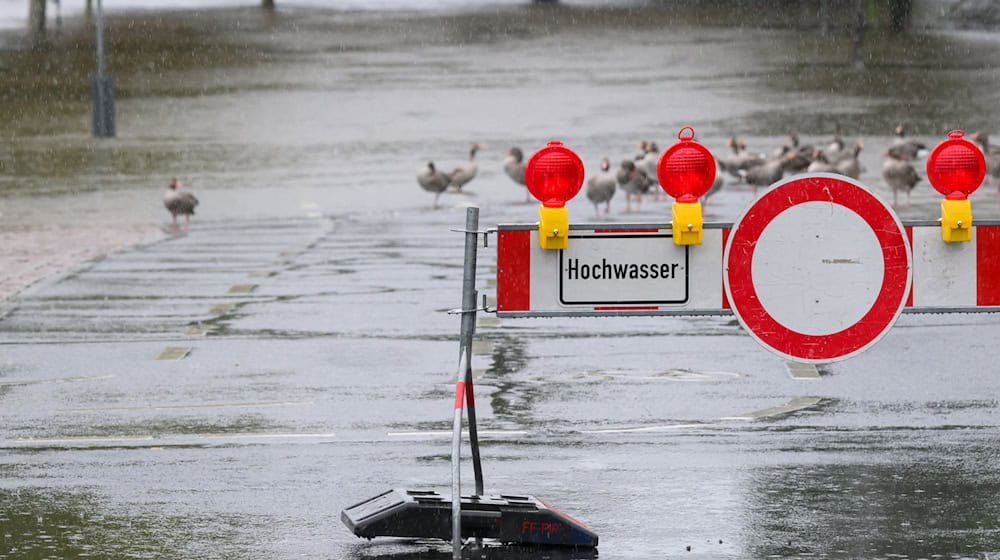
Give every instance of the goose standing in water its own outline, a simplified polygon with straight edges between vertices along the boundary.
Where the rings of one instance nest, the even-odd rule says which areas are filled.
[[[178,179],[173,178],[170,183],[163,200],[165,208],[171,213],[173,230],[176,231],[178,228],[177,215],[185,215],[184,232],[188,231],[191,216],[199,202],[197,198],[190,192],[181,192],[182,183]]]
[[[637,213],[641,205],[642,195],[646,193],[650,189],[652,182],[643,170],[637,166],[635,161],[626,159],[621,162],[620,167],[616,174],[616,180],[626,194],[626,213],[631,213],[631,202],[633,197],[635,197],[637,206],[636,211]]]
[[[923,156],[927,150],[926,145],[918,141],[911,139],[905,138],[905,131],[903,126],[899,125],[893,130],[896,137],[893,141],[890,147],[896,150],[897,155],[911,161]]]
[[[457,191],[461,191],[462,187],[474,178],[478,171],[478,164],[475,159],[477,151],[484,148],[484,146],[476,143],[471,146],[469,154],[469,160],[465,163],[458,166],[454,169],[450,175],[451,179],[451,184]]]
[[[906,148],[897,145],[887,150],[882,172],[883,177],[893,193],[893,208],[898,206],[898,192],[902,190],[906,193],[908,207],[910,203],[910,193],[921,178],[917,173],[910,161],[909,153]]]
[[[425,166],[418,171],[417,178],[418,184],[426,191],[435,193],[433,207],[438,209],[438,201],[440,194],[446,190],[451,183],[451,177],[446,173],[437,169],[433,162],[429,161]]]
[[[783,155],[768,160],[764,163],[751,168],[746,171],[744,177],[747,183],[753,186],[753,197],[757,196],[758,187],[767,187],[782,179],[785,171],[798,156],[795,152],[790,151],[786,146]]]
[[[822,172],[829,173],[835,173],[836,171],[835,167],[830,162],[823,150],[816,149],[814,153],[813,159],[807,169],[807,172],[812,173]]]
[[[607,217],[610,211],[610,201],[615,193],[617,180],[610,170],[610,161],[606,158],[602,158],[600,166],[600,172],[596,175],[591,177],[587,182],[586,197],[594,204],[596,217],[600,219],[601,215],[599,207],[601,203],[605,203],[605,217]]]
[[[642,141],[639,145],[640,152],[636,155],[636,163],[639,168],[643,170],[652,183],[654,197],[658,198],[661,191],[658,187],[659,184],[658,179],[657,169],[660,153],[657,143],[653,142]]]
[[[998,189],[1000,189],[1000,147],[990,144],[988,134],[979,132],[970,135],[970,139],[980,145],[985,158],[986,168],[986,176],[998,184]]]
[[[717,162],[716,171],[716,175],[712,185],[710,186],[708,190],[702,197],[702,204],[706,206],[708,199],[721,190],[724,184],[723,174],[723,170]]]
[[[859,155],[863,148],[863,143],[859,141],[854,146],[853,155],[840,159],[835,165],[835,172],[852,178],[858,180],[862,170],[862,166],[859,159]]]
[[[504,161],[503,167],[506,174],[516,183],[523,186],[526,186],[525,174],[526,164],[522,150],[517,147],[511,147]],[[530,191],[526,191],[526,196],[525,203],[530,202],[531,198]]]

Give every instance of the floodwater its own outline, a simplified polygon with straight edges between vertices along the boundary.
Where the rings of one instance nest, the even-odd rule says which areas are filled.
[[[34,286],[16,298],[0,329],[0,558],[447,558],[446,543],[356,539],[339,522],[339,510],[394,486],[449,490],[451,417],[459,319],[445,312],[459,305],[464,208],[479,205],[482,225],[536,221],[536,208],[502,172],[501,159],[512,144],[531,151],[554,137],[567,142],[593,171],[599,158],[626,159],[645,138],[667,146],[685,124],[719,155],[731,133],[770,153],[792,132],[824,145],[834,133],[864,141],[862,181],[888,199],[880,164],[895,124],[931,145],[952,129],[996,131],[998,41],[988,34],[868,35],[866,68],[853,68],[849,36],[753,25],[744,13],[709,7],[495,7],[488,9],[334,11],[300,6],[262,15],[256,8],[111,14],[108,66],[116,81],[118,137],[102,141],[90,139],[86,92],[93,44],[87,28],[68,23],[61,36],[31,48],[4,52],[0,197],[3,226],[165,224],[159,198],[169,178],[177,175],[202,201],[189,234],[121,253]],[[532,493],[590,525],[601,537],[600,558],[997,558],[1000,554],[997,375],[989,357],[999,331],[993,316],[904,316],[879,344],[861,356],[820,368],[818,379],[793,379],[780,359],[759,348],[732,318],[502,320],[482,315],[474,359],[488,493]],[[481,142],[480,173],[463,194],[446,194],[436,211],[413,177],[428,158],[446,167],[463,160],[471,142]],[[753,198],[748,186],[731,183],[705,206],[708,220],[731,221]],[[626,215],[620,196],[613,201],[612,220],[668,221],[669,202],[649,198],[638,215]],[[935,219],[939,197],[924,180],[902,218]],[[997,191],[989,185],[972,197],[977,218],[1000,217]],[[492,245],[482,251],[477,285],[490,295],[496,268]],[[594,211],[583,199],[569,204],[573,221],[592,221]],[[501,551],[490,557],[557,558],[551,551]],[[813,403],[789,414],[757,414],[790,402]]]

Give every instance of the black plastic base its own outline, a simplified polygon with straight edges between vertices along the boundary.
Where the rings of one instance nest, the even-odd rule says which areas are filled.
[[[463,538],[489,538],[506,544],[529,545],[549,545],[583,547],[597,547],[598,537],[588,527],[532,496],[501,495],[480,497],[461,496],[461,529]],[[357,536],[370,539],[378,536],[397,537],[434,538],[450,541],[452,536],[452,503],[435,491],[394,489],[344,509],[340,519]]]

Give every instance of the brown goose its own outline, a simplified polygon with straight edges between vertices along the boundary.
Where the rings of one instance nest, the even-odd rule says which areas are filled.
[[[607,217],[610,211],[610,201],[615,193],[617,180],[610,170],[610,161],[606,158],[602,158],[600,166],[600,172],[588,180],[586,194],[587,198],[594,204],[596,217],[600,218],[601,214],[599,208],[600,203],[605,203],[605,217]]]
[[[744,177],[747,183],[753,186],[753,193],[756,198],[758,187],[767,187],[782,179],[785,172],[796,158],[797,154],[791,151],[787,146],[784,152],[781,156],[768,160],[764,163],[746,170]]]
[[[642,195],[649,191],[652,182],[643,170],[637,166],[635,161],[626,159],[621,162],[620,167],[616,174],[616,180],[626,194],[626,213],[632,212],[631,207],[631,203],[633,196],[636,200],[637,208],[638,213],[641,203]]]
[[[505,173],[516,183],[523,186],[526,185],[525,174],[526,164],[522,150],[517,147],[511,147],[505,159],[503,165]],[[526,190],[526,202],[530,201],[531,197],[530,192]]]
[[[446,173],[437,169],[433,162],[429,161],[425,166],[418,171],[417,178],[418,184],[426,191],[435,193],[433,207],[438,209],[438,201],[440,194],[446,190],[451,183],[451,177]]]
[[[716,175],[713,183],[709,188],[709,189],[701,198],[702,204],[707,204],[709,198],[721,190],[724,184],[723,171],[717,162]]]
[[[898,206],[898,192],[902,190],[906,193],[908,207],[910,203],[910,192],[921,179],[910,162],[909,153],[901,144],[890,148],[886,153],[886,159],[883,164],[882,173],[883,177],[893,193],[893,207]]]
[[[460,191],[462,187],[474,178],[478,171],[478,164],[475,160],[476,152],[485,147],[480,144],[475,143],[471,145],[469,156],[469,160],[465,163],[456,167],[450,175],[451,179],[451,184],[456,190]]]
[[[835,167],[831,164],[823,150],[816,149],[814,153],[813,160],[807,168],[807,172],[812,173],[820,172],[835,173],[836,171]]]
[[[981,147],[984,155],[986,166],[986,176],[997,182],[1000,189],[1000,147],[990,144],[988,134],[977,132],[969,136],[971,140],[978,143]]]
[[[170,183],[163,200],[165,208],[171,213],[173,230],[177,230],[178,226],[177,219],[178,215],[185,215],[184,231],[188,231],[191,216],[195,213],[194,211],[199,202],[197,198],[190,192],[181,192],[182,183],[178,179],[173,178]]]
[[[741,180],[743,179],[746,171],[765,162],[765,160],[761,155],[750,152],[745,141],[738,141],[734,136],[726,141],[732,152],[731,156],[719,160],[720,167],[734,177]]]
[[[859,179],[862,169],[859,159],[859,155],[863,148],[863,143],[859,141],[856,144],[853,151],[853,155],[839,160],[835,165],[835,172],[855,179]]]
[[[892,140],[890,147],[897,150],[898,154],[910,160],[914,160],[922,156],[926,153],[927,149],[926,145],[918,141],[911,139],[905,138],[905,130],[903,126],[899,125],[894,130],[894,135],[897,137]]]

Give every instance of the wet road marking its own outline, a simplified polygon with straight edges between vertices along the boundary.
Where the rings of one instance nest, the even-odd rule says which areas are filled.
[[[204,336],[218,330],[218,326],[212,325],[192,324],[187,327],[184,334],[187,336]]]
[[[237,284],[229,288],[228,293],[231,294],[250,294],[257,288],[257,284]]]
[[[327,433],[240,433],[198,434],[197,437],[208,439],[287,439],[310,438],[335,438],[336,434],[332,432]]]
[[[138,406],[104,407],[62,409],[61,412],[81,413],[100,412],[167,410],[196,409],[254,408],[263,407],[312,405],[314,401],[260,401],[258,402],[229,403],[178,404],[174,405],[152,405]]]
[[[209,309],[209,313],[215,315],[225,315],[231,312],[236,308],[235,304],[227,303],[229,304],[218,304]]]
[[[626,433],[649,432],[657,432],[677,430],[704,427],[704,424],[670,424],[672,425],[649,426],[625,428],[614,428],[591,430],[581,430],[580,433],[591,434],[605,434]]]
[[[495,328],[500,326],[500,319],[496,317],[480,317],[477,321],[477,327],[488,328]]]
[[[730,417],[723,418],[723,420],[753,420],[773,417],[803,410],[814,407],[820,403],[822,399],[814,397],[802,397],[793,399],[787,403],[780,405],[760,410]]]
[[[321,207],[316,203],[307,201],[302,203],[301,208],[306,211],[306,217],[311,218],[319,218],[323,216],[321,211]]]
[[[14,441],[14,443],[28,445],[48,445],[62,443],[76,444],[85,443],[99,443],[103,444],[110,443],[147,442],[154,440],[153,436],[102,436],[100,437],[76,437],[54,438],[20,438]]]
[[[789,361],[784,364],[786,364],[786,368],[790,376],[795,379],[820,379],[820,374],[815,364],[792,362]]]
[[[389,437],[413,437],[418,438],[422,437],[435,438],[452,437],[454,431],[448,430],[438,430],[436,431],[391,432],[385,434]],[[528,431],[518,430],[512,430],[508,431],[500,430],[480,430],[476,433],[481,437],[487,437],[494,436],[498,437],[509,436],[520,436],[527,435]],[[468,431],[462,431],[463,437],[468,438]]]
[[[265,433],[173,434],[169,436],[92,436],[49,438],[19,438],[12,441],[0,442],[0,447],[41,447],[59,444],[70,445],[87,445],[130,444],[183,445],[188,444],[193,440],[211,440],[214,445],[226,440],[273,440],[296,439],[319,439],[326,440],[337,438],[334,432],[327,433]]]
[[[494,343],[489,341],[478,340],[474,340],[472,344],[472,353],[476,355],[492,355],[495,347]]]
[[[181,360],[188,356],[193,349],[189,347],[165,347],[156,360]]]
[[[0,381],[0,387],[5,386],[17,386],[50,383],[78,382],[87,381],[110,379],[114,377],[113,375],[104,375],[100,376],[74,376],[55,378],[50,378],[34,380],[18,380]]]

